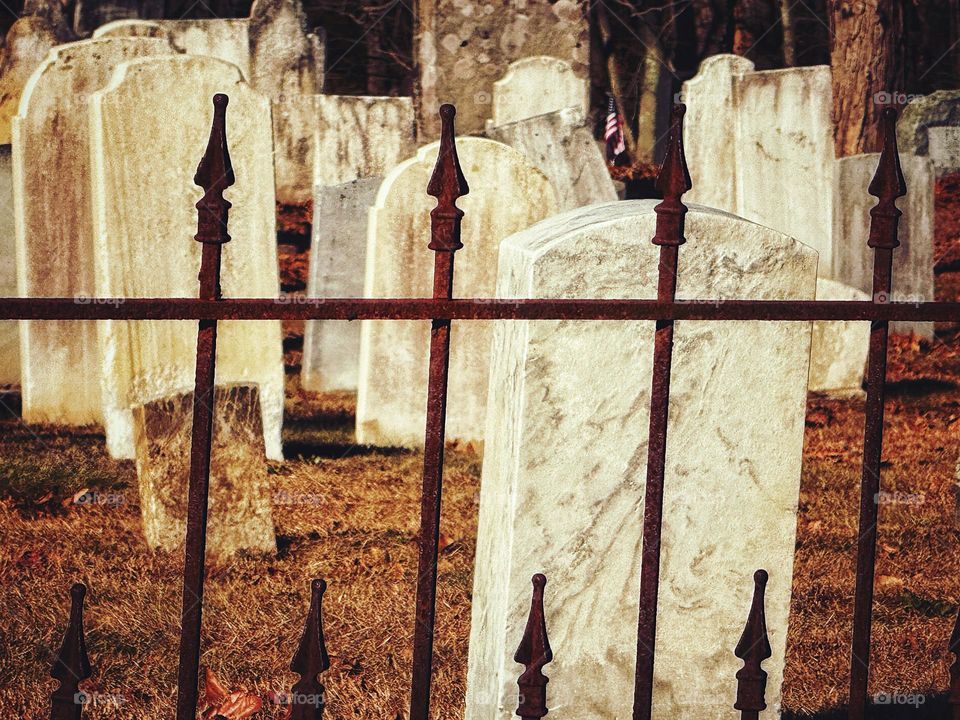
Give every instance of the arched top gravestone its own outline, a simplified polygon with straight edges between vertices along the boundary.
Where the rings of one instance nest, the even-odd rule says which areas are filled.
[[[527,619],[530,575],[542,571],[547,577],[546,621],[556,654],[549,668],[550,686],[558,706],[575,697],[578,715],[587,720],[630,717],[634,681],[654,322],[513,321],[497,323],[493,334],[473,599],[466,719],[507,720],[515,708],[517,665],[511,659]],[[732,653],[748,616],[756,568],[770,571],[765,614],[774,656],[766,663],[768,704],[778,706],[783,672],[801,465],[810,342],[810,323],[677,321],[676,325],[667,445],[654,705],[655,718],[729,719],[736,692],[735,675],[742,665]],[[502,241],[496,295],[501,298],[656,298],[659,249],[654,245],[656,200],[593,205],[550,218]],[[778,232],[713,209],[692,205],[686,217],[686,243],[679,249],[678,299],[814,299],[817,258],[812,250]]]
[[[589,110],[587,81],[575,73],[570,63],[555,57],[542,55],[518,60],[510,64],[505,75],[493,83],[492,104],[492,118],[487,125],[500,126],[535,116],[576,107],[583,119]]]
[[[93,245],[90,194],[88,107],[89,95],[107,84],[116,65],[132,59],[176,53],[166,40],[143,38],[102,38],[55,46],[26,84],[13,125],[13,154],[14,202],[19,292],[26,296],[91,297],[94,293]],[[99,356],[94,322],[51,321],[21,324],[23,414],[26,421],[78,425],[101,421]]]
[[[547,178],[516,150],[493,140],[463,136],[456,141],[461,168],[470,186],[470,193],[457,201],[465,213],[462,228],[463,247],[455,254],[454,297],[491,297],[496,283],[498,242],[557,211],[557,194]],[[422,322],[364,321],[361,332],[357,420],[357,434],[359,442],[386,445],[417,446],[423,443],[430,325]],[[433,285],[434,253],[429,249],[431,213],[437,201],[425,193],[438,154],[438,142],[422,147],[416,156],[400,164],[386,177],[371,208],[366,259],[365,297],[431,297]],[[491,322],[471,321],[453,327],[447,438],[479,439],[483,428]]]
[[[201,244],[192,240],[198,228],[195,204],[204,193],[194,182],[194,173],[207,145],[215,93],[227,94],[226,131],[236,182],[225,194],[230,201],[229,230],[232,240],[224,247],[221,280],[224,297],[275,297],[278,293],[278,278],[270,102],[244,82],[238,67],[215,59],[183,55],[128,63],[120,68],[107,88],[92,97],[90,117],[94,182],[93,187],[96,292],[105,297],[197,297]],[[130,408],[193,389],[195,369],[196,322],[103,322],[100,326],[100,342],[104,359],[103,386],[108,444],[123,449],[132,443]],[[259,387],[267,456],[281,457],[280,436],[283,402],[283,376],[280,321],[222,322],[218,342],[217,383],[256,383]]]

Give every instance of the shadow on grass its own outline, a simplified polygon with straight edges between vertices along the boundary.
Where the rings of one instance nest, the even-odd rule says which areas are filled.
[[[335,422],[312,420],[286,420],[283,431],[283,447],[284,457],[288,459],[308,459],[313,458],[336,459],[371,455],[394,456],[412,453],[410,449],[398,447],[386,447],[356,444],[354,437],[354,426],[352,417],[345,422]]]

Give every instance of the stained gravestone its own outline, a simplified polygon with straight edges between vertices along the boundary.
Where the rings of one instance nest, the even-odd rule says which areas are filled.
[[[225,557],[242,550],[268,553],[276,550],[258,392],[255,386],[218,386],[214,393],[214,414],[206,547],[209,555]],[[137,406],[133,409],[137,466],[144,532],[149,548],[171,551],[182,546],[186,534],[187,494],[190,464],[193,393],[182,393]]]
[[[516,704],[516,644],[523,633],[529,605],[529,577],[536,571],[547,575],[546,621],[556,654],[548,670],[551,689],[577,695],[578,716],[590,719],[630,717],[635,668],[644,491],[654,322],[521,321],[497,324],[493,337],[473,598],[466,710],[467,720],[509,719]],[[765,662],[767,704],[779,707],[789,610],[802,453],[810,339],[810,324],[749,322],[723,323],[680,321],[676,326],[667,448],[653,717],[729,718],[736,696],[735,675],[742,665],[733,653],[750,608],[754,569],[767,568],[766,619],[773,656]],[[594,205],[551,218],[505,240],[501,245],[497,296],[503,298],[655,298],[659,249],[648,241],[655,233],[654,200]],[[814,252],[782,234],[719,211],[697,207],[688,212],[677,287],[678,298],[813,299],[817,260]]]
[[[490,297],[495,289],[499,240],[557,211],[556,193],[547,178],[514,149],[488,139],[465,137],[456,140],[462,170],[470,185],[470,193],[457,202],[465,213],[462,232],[464,247],[457,252],[453,295],[460,297]],[[430,323],[409,321],[366,321],[362,322],[357,409],[357,438],[360,443],[383,445],[416,446],[423,443]],[[365,297],[428,297],[432,296],[434,256],[430,248],[430,212],[436,203],[425,191],[437,157],[438,143],[427,146],[386,176],[371,210],[366,262]],[[446,425],[448,439],[481,439],[485,410],[491,323],[482,321],[453,324],[450,363],[450,383]]]
[[[898,146],[901,154],[927,156],[934,156],[930,143],[930,129],[941,127],[960,127],[960,90],[943,90],[912,99],[904,108],[897,124],[897,132]]]
[[[547,176],[557,191],[560,211],[598,202],[617,200],[617,193],[603,156],[589,129],[585,125],[585,119],[581,108],[569,108],[499,126],[488,123],[487,135],[514,148],[523,154]]]
[[[901,245],[893,251],[892,294],[883,301],[906,303],[934,300],[933,248],[934,226],[934,195],[935,173],[930,158],[901,154],[900,160],[908,191],[898,202],[903,214],[899,224],[899,238]],[[879,154],[867,154],[842,158],[836,162],[834,192],[834,226],[833,267],[835,279],[872,295],[873,264],[874,252],[867,244],[870,226],[870,211],[877,203],[876,198],[868,194],[868,188],[879,161]],[[929,338],[933,336],[933,324],[928,322],[893,322],[891,332],[910,333]]]
[[[13,200],[11,150],[10,145],[1,145],[0,150],[0,255],[4,258],[0,266],[0,297],[13,297],[18,295],[15,256],[15,237]],[[19,334],[17,321],[0,321],[0,385],[11,385],[20,383],[19,350]]]
[[[838,321],[813,322],[809,384],[809,390],[833,394],[860,393],[868,352],[870,329],[870,322]],[[867,293],[835,281],[817,278],[817,300],[865,301],[871,299]]]
[[[0,144],[9,144],[11,140],[11,128],[12,118],[17,114],[23,90],[33,72],[43,61],[49,52],[58,42],[54,29],[46,19],[28,16],[18,19],[8,30],[3,47],[0,51]]]
[[[935,171],[938,177],[943,175],[956,173],[960,172],[960,125],[952,126],[930,127],[927,131],[928,145],[929,151],[928,155],[933,163]]]
[[[412,102],[409,98],[317,96],[313,100],[313,119],[303,125],[310,128],[315,182],[312,248],[307,293],[310,298],[363,296],[369,211],[382,177],[410,155],[414,148],[414,118]],[[357,390],[360,324],[321,320],[306,322],[302,377],[303,387],[312,391]]]
[[[364,275],[369,209],[373,206],[382,178],[373,177],[327,187],[318,186],[314,196],[313,211],[313,232],[307,293],[308,297],[363,297]],[[357,389],[360,336],[360,324],[334,321],[312,320],[306,322],[301,377],[302,386],[307,390],[318,392]]]
[[[748,60],[720,55],[705,62],[698,76],[684,84],[683,98],[689,109],[687,151],[693,183],[690,200],[724,210],[786,233],[819,252],[821,276],[831,278],[833,140],[831,75],[829,66],[820,66],[755,72]]]
[[[496,126],[506,125],[535,116],[572,108],[579,108],[581,116],[585,117],[589,110],[587,81],[575,73],[570,63],[555,57],[538,56],[524,58],[510,64],[506,74],[493,84],[492,101],[492,116],[488,122]]]
[[[415,92],[419,96],[418,123],[423,138],[435,138],[440,135],[436,112],[440,104],[447,102],[457,105],[457,129],[464,134],[483,132],[485,119],[490,117],[493,83],[504,75],[511,63],[522,58],[547,55],[569,62],[577,76],[586,78],[589,61],[589,28],[582,3],[575,0],[528,0],[522,3],[480,4],[467,0],[429,0],[418,5],[414,42],[414,53],[419,73]]]
[[[225,297],[274,297],[279,294],[269,101],[245,84],[237,67],[215,59],[182,55],[126,63],[118,69],[109,87],[92,96],[90,116],[96,274],[96,292],[103,297],[197,297],[201,246],[192,239],[198,225],[195,204],[202,194],[192,178],[206,146],[212,114],[212,96],[218,92],[228,94],[227,131],[229,149],[237,182],[226,194],[233,204],[228,222],[232,241],[224,247],[221,283]],[[108,448],[121,457],[133,451],[134,429],[131,408],[192,390],[195,370],[196,322],[103,321],[98,328],[103,363],[103,401]],[[217,354],[217,383],[257,384],[262,411],[262,425],[267,457],[282,458],[280,438],[284,386],[280,321],[226,322],[220,324]]]
[[[18,283],[20,295],[74,297],[82,303],[95,295],[90,185],[90,156],[87,105],[90,94],[106,85],[116,65],[132,58],[173,53],[173,48],[165,40],[138,38],[102,38],[61,45],[53,49],[24,90],[19,113],[13,120],[13,167]],[[24,321],[21,327],[21,366],[24,420],[76,425],[103,421],[100,392],[101,368],[94,321]]]

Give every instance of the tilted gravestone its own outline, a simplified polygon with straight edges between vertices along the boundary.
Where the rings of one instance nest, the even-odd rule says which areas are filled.
[[[910,155],[929,156],[939,174],[953,171],[960,163],[960,157],[957,153],[955,136],[948,131],[953,128],[960,128],[960,90],[942,90],[930,94],[914,98],[905,105],[897,124],[897,136],[899,149],[902,155]]]
[[[414,150],[414,117],[412,101],[408,98],[331,96],[312,97],[312,119],[303,125],[309,129],[315,161],[310,163],[316,185],[314,191],[313,237],[307,293],[310,298],[363,296],[369,210],[383,176],[408,157]],[[302,381],[305,389],[313,391],[357,390],[360,332],[360,324],[337,321],[312,320],[305,323]]]
[[[536,571],[547,575],[546,621],[555,655],[547,670],[554,707],[576,705],[578,716],[589,719],[630,717],[634,682],[654,322],[511,321],[496,324],[493,339],[474,583],[466,710],[467,720],[508,720],[516,708],[518,665],[512,660],[530,608],[529,579]],[[676,325],[667,440],[653,716],[729,719],[736,696],[736,674],[743,664],[732,653],[743,630],[758,568],[767,568],[766,619],[773,656],[765,662],[768,705],[779,706],[788,621],[803,442],[811,327],[806,323],[677,321]],[[649,241],[655,234],[654,200],[594,205],[554,217],[507,239],[501,244],[497,298],[656,298],[659,249]],[[780,233],[712,209],[694,207],[686,214],[686,244],[681,246],[677,298],[807,300],[815,297],[816,253]]]
[[[108,87],[92,97],[90,115],[96,273],[96,292],[103,297],[197,297],[201,246],[192,239],[197,230],[196,203],[203,193],[192,180],[207,143],[215,93],[228,95],[227,139],[237,182],[226,194],[232,205],[228,224],[232,240],[224,247],[221,283],[225,297],[276,297],[279,291],[269,101],[245,84],[237,67],[215,59],[182,55],[123,64]],[[134,430],[131,408],[192,390],[195,378],[196,322],[104,321],[99,326],[100,349],[104,360],[102,392],[108,448],[118,456],[132,455]],[[257,384],[262,408],[262,426],[267,457],[282,458],[280,435],[283,409],[284,384],[280,321],[221,322],[217,350],[217,383]]]
[[[241,550],[270,553],[276,550],[258,392],[256,386],[216,386],[214,393],[214,413],[206,548],[209,555],[227,557]],[[173,551],[182,546],[186,533],[188,482],[190,465],[193,392],[185,392],[133,407],[137,466],[144,532],[149,548]]]
[[[933,254],[935,173],[931,160],[926,157],[900,154],[900,160],[908,194],[897,202],[903,214],[899,224],[899,247],[893,251],[892,295],[883,302],[913,303],[934,300],[934,259]],[[834,186],[834,226],[833,265],[835,278],[872,296],[873,263],[874,251],[867,244],[870,226],[870,211],[877,203],[876,198],[868,193],[868,187],[879,163],[879,154],[864,154],[840,159],[836,162]],[[933,324],[928,322],[893,322],[891,332],[910,333],[929,338],[933,337]]]
[[[3,259],[0,269],[0,297],[15,297],[18,293],[17,285],[13,197],[11,147],[3,144],[0,148],[0,255]],[[20,380],[19,339],[18,321],[0,321],[0,386],[19,384]]]
[[[22,296],[74,297],[82,303],[95,295],[88,111],[89,95],[107,84],[116,65],[134,58],[171,54],[176,52],[166,40],[139,38],[101,38],[56,46],[33,76],[24,91],[19,113],[13,121],[13,159],[14,203],[19,291]],[[21,323],[21,355],[23,414],[25,421],[77,425],[103,422],[100,385],[102,376],[95,321],[26,322]]]
[[[525,57],[510,64],[505,75],[493,84],[491,117],[487,125],[502,126],[535,116],[573,108],[579,109],[581,117],[586,117],[589,109],[587,80],[576,74],[569,62],[550,56]]]
[[[697,76],[683,84],[682,97],[688,108],[686,150],[693,182],[690,201],[721,209],[786,233],[820,253],[820,276],[834,279],[831,269],[833,148],[831,75],[829,65],[756,72],[748,60],[723,54],[704,61]]]
[[[457,202],[465,214],[462,227],[463,248],[455,254],[454,297],[490,297],[495,289],[498,247],[502,239],[556,212],[556,194],[546,177],[514,149],[486,138],[461,137],[456,140],[461,168],[470,186],[470,193]],[[423,443],[425,416],[430,323],[410,321],[366,321],[362,322],[357,409],[357,438],[359,443],[416,447]],[[436,142],[421,149],[416,156],[402,163],[384,180],[370,214],[365,287],[365,297],[431,297],[433,285],[434,253],[428,248],[434,199],[425,193],[440,146]],[[489,353],[492,323],[484,321],[452,324],[449,399],[447,409],[447,439],[481,439],[485,412]]]
[[[17,114],[23,90],[35,69],[41,65],[48,53],[58,42],[54,29],[46,19],[39,17],[28,16],[18,19],[8,30],[3,46],[0,50],[0,143],[8,145],[11,141],[11,125],[13,117]]]
[[[383,178],[374,177],[326,187],[318,185],[314,196],[312,226],[312,240],[307,295],[312,298],[345,297],[363,297],[364,275],[369,213]],[[304,349],[300,382],[305,389],[315,392],[357,390],[360,341],[360,325],[354,322],[311,320],[305,323]]]
[[[870,322],[842,321],[819,321],[813,323],[810,364],[809,390],[831,394],[857,394],[861,391],[869,346]],[[871,298],[868,293],[832,280],[817,278],[817,300],[867,301]]]
[[[437,110],[442,103],[453,103],[457,108],[457,129],[464,134],[483,132],[486,118],[491,116],[493,83],[503,76],[512,62],[525,58],[547,55],[569,62],[578,77],[587,77],[589,58],[589,28],[584,5],[576,0],[530,0],[525,2],[479,4],[462,0],[430,0],[419,5],[414,40],[414,55],[419,72],[415,92],[419,97],[418,124],[422,139],[439,137]]]

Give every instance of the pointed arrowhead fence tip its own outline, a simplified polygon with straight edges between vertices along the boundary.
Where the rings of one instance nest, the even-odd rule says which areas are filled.
[[[71,605],[70,620],[59,651],[51,669],[51,676],[74,687],[81,680],[88,678],[91,674],[91,668],[86,649],[83,626],[83,604],[87,589],[85,585],[76,582],[71,589]]]
[[[309,683],[315,683],[317,675],[330,667],[329,657],[325,645],[322,617],[322,599],[327,587],[326,581],[320,579],[316,579],[311,582],[311,602],[305,627],[298,649],[289,668]]]
[[[755,587],[747,622],[742,635],[735,649],[734,654],[746,663],[755,663],[759,669],[760,662],[772,656],[772,651],[768,638],[765,620],[764,603],[765,587],[769,578],[767,571],[760,569],[754,573]]]
[[[225,123],[225,113],[229,100],[227,95],[219,93],[213,97],[214,114],[208,143],[203,157],[199,165],[193,182],[202,187],[208,194],[211,190],[222,191],[236,182],[228,150]]]
[[[427,188],[427,193],[432,196],[438,198],[438,207],[447,206],[455,207],[455,202],[457,198],[469,193],[469,188],[461,169],[456,149],[454,120],[456,113],[455,107],[450,104],[443,104],[439,112],[441,119],[441,135],[437,162]]]
[[[882,113],[881,118],[883,141],[883,145],[877,169],[868,189],[869,193],[879,199],[881,203],[893,203],[896,198],[904,196],[907,190],[900,163],[896,134],[897,111],[892,108],[886,108]]]
[[[671,130],[664,159],[657,177],[656,186],[665,199],[670,198],[679,199],[684,193],[692,188],[692,183],[686,163],[683,142],[683,121],[686,109],[685,104],[678,103],[673,106],[671,114]]]
[[[533,592],[530,611],[522,640],[515,654],[515,662],[533,667],[541,667],[551,661],[553,656],[549,642],[545,620],[543,593],[546,583],[546,577],[539,573],[532,577]]]

